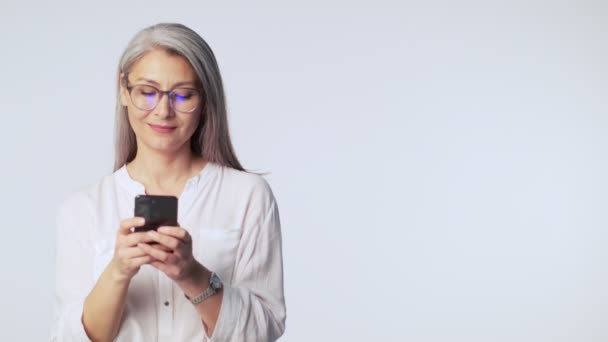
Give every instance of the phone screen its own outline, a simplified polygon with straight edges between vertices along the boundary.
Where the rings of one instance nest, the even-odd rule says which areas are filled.
[[[139,217],[143,217],[146,221],[144,226],[136,227],[133,231],[138,232],[151,230],[155,230],[160,226],[166,225],[169,226],[178,226],[177,217],[178,199],[174,196],[146,195],[138,195],[135,199],[134,216]]]

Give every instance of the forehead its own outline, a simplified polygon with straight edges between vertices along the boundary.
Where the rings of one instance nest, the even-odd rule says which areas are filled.
[[[169,53],[163,50],[154,50],[147,53],[143,56],[134,64],[129,73],[129,79],[135,79],[139,77],[154,80],[161,84],[167,84],[179,82],[196,82],[197,77],[189,62],[183,57],[179,55]]]

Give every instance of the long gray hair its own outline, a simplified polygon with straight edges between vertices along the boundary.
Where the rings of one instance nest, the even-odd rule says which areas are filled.
[[[134,159],[137,152],[137,145],[134,132],[129,122],[127,114],[127,107],[122,106],[120,99],[120,91],[121,73],[128,73],[136,62],[147,53],[153,50],[159,49],[184,57],[191,65],[198,78],[199,84],[203,91],[203,107],[199,124],[191,139],[191,149],[193,154],[201,156],[206,160],[239,170],[245,171],[236,157],[229,134],[225,96],[220,72],[214,55],[210,47],[196,32],[181,24],[175,23],[159,23],[139,31],[128,44],[119,61],[117,81],[117,97],[115,127],[115,155],[114,172]]]

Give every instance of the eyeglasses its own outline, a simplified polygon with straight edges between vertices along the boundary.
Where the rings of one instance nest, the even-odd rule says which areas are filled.
[[[197,108],[201,101],[201,95],[199,90],[192,88],[178,88],[168,91],[162,91],[155,87],[148,85],[135,85],[126,87],[128,91],[132,102],[135,107],[141,110],[148,111],[153,110],[158,104],[163,95],[168,95],[170,107],[175,111],[182,113],[191,113]]]

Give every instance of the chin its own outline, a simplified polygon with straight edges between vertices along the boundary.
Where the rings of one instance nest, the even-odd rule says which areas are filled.
[[[156,151],[162,152],[173,153],[177,151],[182,147],[184,143],[170,139],[172,140],[167,139],[164,141],[158,141],[158,139],[154,140],[156,141],[149,142],[149,141],[144,143],[149,148]]]

